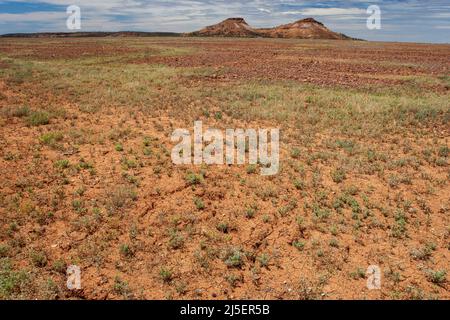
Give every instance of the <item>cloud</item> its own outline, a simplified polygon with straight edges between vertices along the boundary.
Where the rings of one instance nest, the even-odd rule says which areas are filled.
[[[258,11],[266,13],[271,13],[271,10],[263,8],[259,8],[256,10],[260,10]]]
[[[53,21],[64,19],[64,20],[68,18],[66,12],[32,12],[30,13],[18,14],[0,13],[0,21],[3,23],[18,23],[16,22],[24,23],[28,23],[32,22],[34,23],[38,22]]]
[[[300,14],[306,16],[327,16],[350,15],[359,15],[366,14],[366,10],[365,9],[355,8],[307,8],[303,10],[294,11],[290,11],[282,12],[282,14],[289,15],[296,15]]]

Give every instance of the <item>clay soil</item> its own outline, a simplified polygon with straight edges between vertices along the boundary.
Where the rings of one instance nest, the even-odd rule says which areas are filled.
[[[449,299],[450,201],[450,98],[450,45],[438,45],[310,40],[185,38],[102,38],[94,39],[0,39],[0,299],[422,299]],[[270,177],[260,176],[259,165],[202,166],[172,164],[170,153],[174,144],[169,137],[177,127],[192,130],[195,120],[202,120],[204,128],[280,128],[280,173]],[[66,268],[72,264],[81,267],[81,290],[67,290]],[[369,290],[367,268],[374,264],[381,271],[381,289]]]

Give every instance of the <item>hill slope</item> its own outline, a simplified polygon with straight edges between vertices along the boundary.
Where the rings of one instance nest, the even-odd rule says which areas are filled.
[[[260,28],[262,29],[253,28],[242,18],[229,18],[217,24],[202,29],[185,35],[190,36],[207,36],[230,37],[257,37],[280,38],[316,39],[336,39],[340,40],[353,39],[343,34],[334,32],[329,29],[323,24],[311,18],[302,19],[295,22],[271,28]]]
[[[198,31],[187,34],[194,36],[211,36],[234,37],[255,37],[260,36],[259,32],[249,26],[246,21],[242,18],[229,18],[217,24],[210,26],[204,28]]]
[[[312,39],[336,39],[340,40],[351,39],[351,38],[343,34],[334,32],[329,29],[323,24],[319,22],[312,18],[307,18],[291,23],[268,29],[258,29],[259,33],[271,38],[289,38]]]

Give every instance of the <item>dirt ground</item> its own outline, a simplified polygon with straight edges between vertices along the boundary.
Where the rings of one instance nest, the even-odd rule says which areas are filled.
[[[450,45],[303,40],[187,38],[86,38],[78,39],[0,39],[0,299],[438,299],[449,299],[450,201],[450,102]],[[280,173],[270,177],[260,176],[259,165],[173,165],[171,158],[171,134],[177,127],[193,130],[194,120],[202,120],[205,128],[280,128]],[[82,289],[69,291],[66,286],[68,265],[80,266]],[[369,290],[367,268],[374,265],[381,271],[381,289]]]

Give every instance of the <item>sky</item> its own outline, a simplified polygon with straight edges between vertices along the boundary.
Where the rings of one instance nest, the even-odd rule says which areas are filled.
[[[146,31],[189,32],[217,23],[229,17],[243,17],[252,27],[270,27],[291,22],[308,17],[312,17],[323,23],[332,30],[354,37],[368,40],[439,43],[450,43],[450,0],[433,0],[429,1],[415,0],[351,0],[347,1],[280,0],[116,0],[0,0],[0,34],[30,32],[70,32],[65,25],[68,17],[66,10],[69,5],[78,5],[81,10],[81,31]],[[367,8],[371,5],[378,5],[381,11],[381,29],[369,30],[366,23],[368,17]]]

